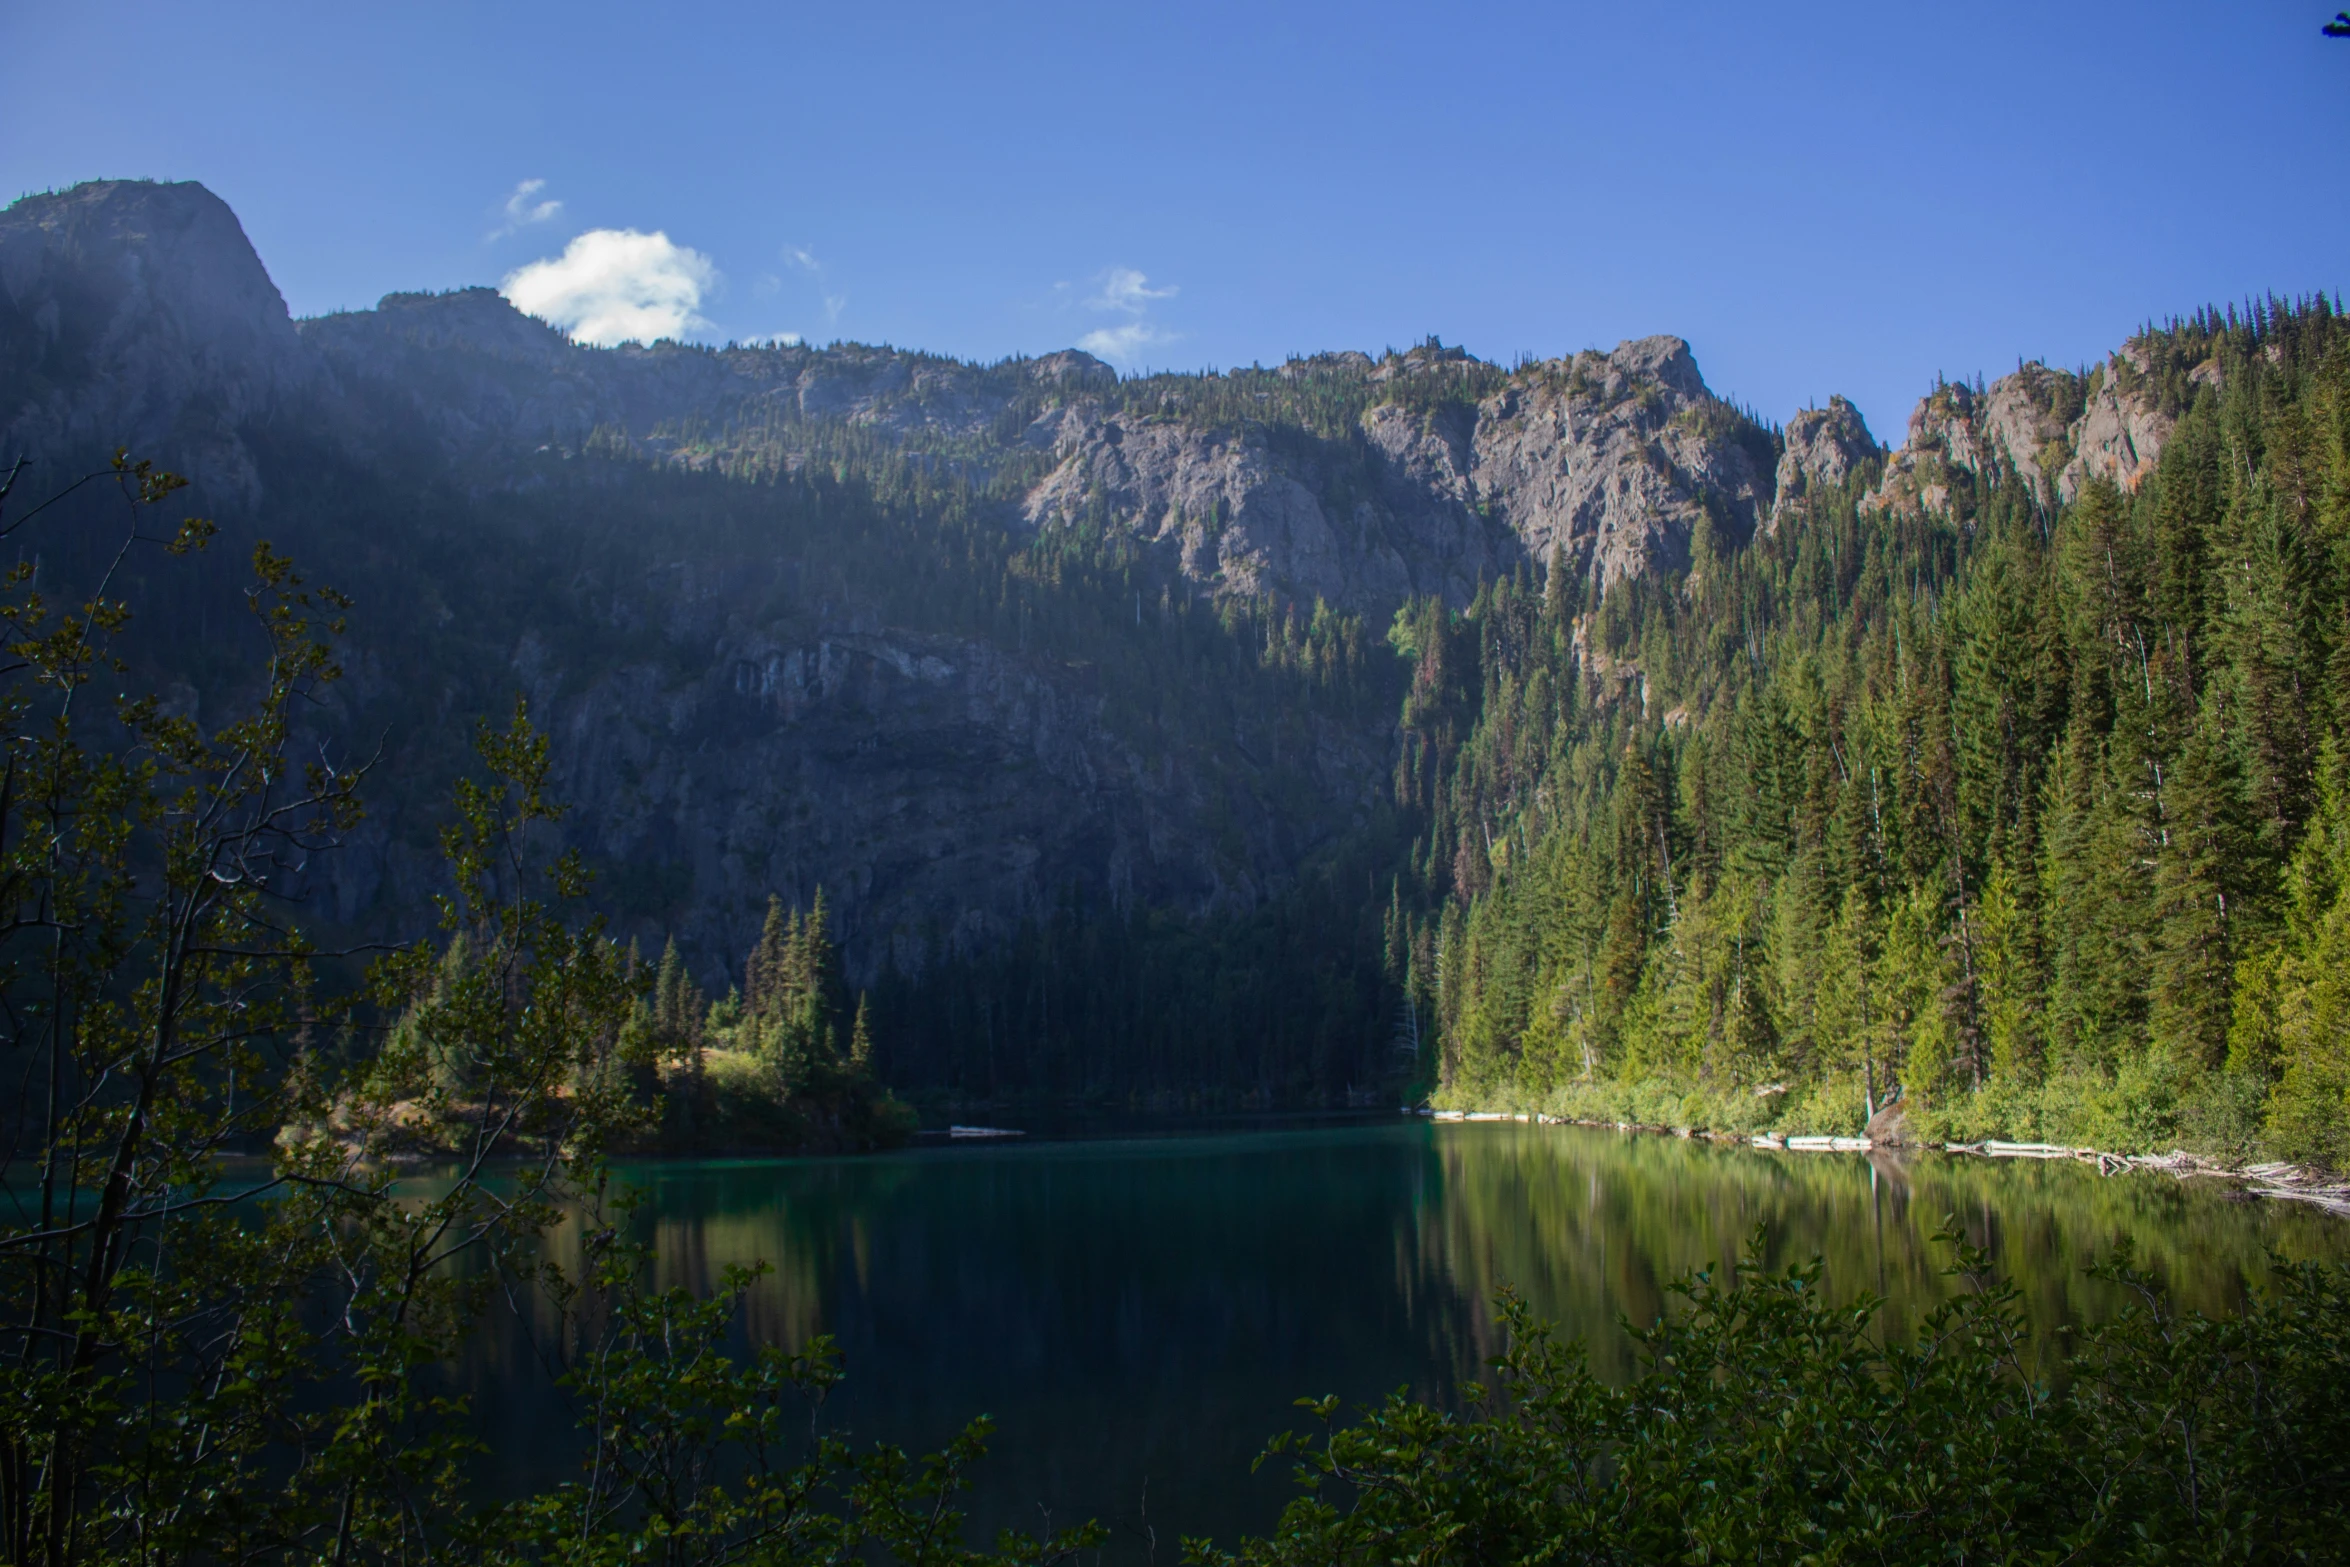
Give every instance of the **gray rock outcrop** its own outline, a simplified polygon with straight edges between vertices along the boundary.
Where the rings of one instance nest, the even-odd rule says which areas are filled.
[[[1528,558],[1607,585],[1654,571],[1685,569],[1699,527],[1708,520],[1724,530],[1724,546],[1742,544],[1766,518],[1771,500],[1769,470],[1739,437],[1747,422],[1709,392],[1683,339],[1661,336],[1625,342],[1605,357],[1594,352],[1528,366],[1479,408],[1472,482]]]
[[[1022,515],[1034,528],[1071,527],[1092,518],[1153,544],[1182,579],[1207,593],[1323,601],[1383,618],[1409,594],[1438,594],[1460,601],[1521,558],[1508,534],[1477,513],[1472,501],[1472,453],[1465,419],[1455,413],[1415,414],[1393,405],[1374,406],[1361,420],[1371,483],[1349,506],[1330,505],[1333,472],[1355,454],[1276,451],[1261,432],[1134,417],[1089,404],[1073,410],[1058,426],[1058,465],[1022,502]]]
[[[1056,469],[1027,495],[1022,514],[1032,527],[1074,526],[1087,519],[1124,530],[1160,548],[1186,579],[1205,591],[1318,599],[1383,618],[1407,595],[1437,594],[1464,603],[1481,582],[1524,566],[1563,568],[1606,585],[1651,572],[1686,569],[1698,529],[1710,520],[1731,545],[1745,540],[1769,513],[1772,483],[1746,435],[1761,433],[1706,389],[1685,341],[1661,336],[1519,369],[1476,403],[1374,400],[1356,422],[1370,483],[1361,493],[1339,480],[1359,454],[1338,443],[1319,453],[1271,445],[1261,434],[1091,406],[1074,411],[1057,426]],[[1377,364],[1363,379],[1381,387],[1461,361],[1422,348]],[[1281,367],[1285,378],[1358,369],[1365,356],[1322,355]]]
[[[1817,490],[1841,488],[1868,465],[1881,462],[1885,455],[1856,407],[1842,396],[1832,396],[1825,408],[1801,410],[1790,419],[1783,433],[1784,448],[1775,474],[1775,490],[1768,527],[1775,531],[1785,514],[1803,503]]]
[[[2112,355],[2101,373],[2095,374],[2083,414],[2069,435],[2073,455],[2058,477],[2058,493],[2069,502],[2086,481],[2107,479],[2125,490],[2133,490],[2152,470],[2162,448],[2176,428],[2177,419],[2162,409],[2144,380],[2149,367],[2145,351],[2131,343]],[[2206,364],[2191,374],[2198,383],[2217,385],[2217,364]]]
[[[2147,376],[2147,355],[2134,343],[2125,345],[2100,366],[2078,375],[2030,362],[1978,392],[1962,383],[1943,383],[1921,401],[1911,416],[1907,441],[1887,462],[1881,484],[1863,503],[1869,511],[1904,505],[1937,510],[1947,507],[1952,470],[1987,476],[2002,467],[2011,469],[2041,503],[2068,502],[2092,479],[2107,479],[2128,491],[2149,475],[2178,420],[2162,407]],[[2192,372],[2195,383],[2216,385],[2218,369],[2208,363]]]

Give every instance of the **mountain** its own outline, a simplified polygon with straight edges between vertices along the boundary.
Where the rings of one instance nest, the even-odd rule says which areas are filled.
[[[1514,1063],[1579,1026],[1548,943],[1608,913],[1650,836],[1676,868],[1636,899],[1610,971],[1631,1007],[1672,942],[1690,853],[1720,897],[1719,845],[1694,818],[1754,792],[1758,752],[1735,748],[1765,690],[1792,715],[1787,767],[1850,771],[1838,727],[1783,681],[1892,636],[1898,669],[1941,634],[1940,606],[2025,518],[2048,550],[2086,505],[2152,505],[2197,409],[2239,395],[2244,355],[2224,330],[2153,328],[2082,373],[2029,364],[1990,384],[1933,387],[1890,452],[1840,397],[1774,427],[1709,390],[1686,343],[1669,335],[1503,368],[1432,340],[1398,353],[1333,352],[1215,375],[1122,377],[1080,351],[983,364],[871,345],[582,348],[485,289],[387,296],[376,308],[293,322],[231,212],[200,185],[106,182],[23,199],[0,215],[0,450],[33,458],[32,490],[124,445],[191,474],[226,538],[194,569],[138,568],[142,623],[178,702],[200,714],[234,696],[238,546],[266,536],[357,599],[336,704],[318,717],[321,744],[376,761],[369,819],[320,875],[312,918],[369,935],[419,930],[438,874],[431,830],[473,722],[524,695],[555,740],[571,840],[604,870],[599,897],[620,931],[654,948],[674,935],[705,987],[733,984],[772,894],[801,907],[826,889],[851,984],[876,994],[880,1059],[900,1082],[968,1098],[1031,1092],[1303,1103],[1387,1088],[1437,1059],[1397,1051],[1431,1025],[1460,1092],[1541,1088]],[[1657,791],[1713,790],[1603,850],[1632,751]],[[1780,955],[1825,942],[1834,910],[1781,915],[1767,896],[1732,944]],[[85,581],[116,536],[93,510],[59,516],[44,570]],[[1810,998],[1748,986],[1707,1013],[1788,1038]],[[1591,908],[1528,900],[1522,868],[1542,856],[1596,877]],[[1997,856],[1972,845],[1945,874],[1985,877]],[[1476,936],[1511,909],[1523,951]],[[1593,1021],[1575,1048],[1625,1037]]]

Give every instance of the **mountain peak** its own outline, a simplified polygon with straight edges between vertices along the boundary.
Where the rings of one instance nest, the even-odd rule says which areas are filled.
[[[1633,381],[1652,381],[1689,398],[1710,398],[1712,394],[1704,383],[1687,340],[1671,335],[1655,335],[1620,343],[1608,357],[1610,369]]]
[[[257,480],[236,430],[304,377],[305,364],[287,308],[229,206],[199,183],[109,179],[22,198],[0,213],[0,436],[8,451],[71,453],[73,462],[120,445],[173,449],[186,466],[229,495],[248,496]]]
[[[223,344],[235,339],[276,353],[291,345],[291,322],[286,307],[231,208],[201,183],[111,179],[21,198],[0,214],[0,290],[21,313],[31,296],[47,286],[83,295],[89,304],[152,305],[195,339]],[[60,314],[41,329],[53,336],[73,325]]]

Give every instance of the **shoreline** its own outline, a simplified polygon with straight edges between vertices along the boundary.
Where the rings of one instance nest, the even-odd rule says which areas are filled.
[[[2179,1181],[2200,1178],[2236,1182],[2236,1189],[2256,1199],[2304,1202],[2336,1216],[2350,1217],[2350,1182],[2310,1167],[2281,1162],[2230,1165],[2179,1149],[2167,1154],[2126,1154],[2086,1147],[1990,1140],[1968,1143],[1895,1142],[1859,1137],[1799,1136],[1771,1133],[1750,1135],[1653,1124],[1556,1117],[1537,1112],[1500,1112],[1406,1107],[1402,1114],[1443,1122],[1510,1122],[1681,1137],[1784,1153],[1939,1153],[1976,1158],[2074,1162],[2091,1165],[2101,1177],[2136,1171],[2166,1174]]]

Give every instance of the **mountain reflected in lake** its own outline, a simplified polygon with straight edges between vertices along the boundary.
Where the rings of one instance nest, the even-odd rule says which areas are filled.
[[[1775,1262],[1824,1256],[1832,1293],[1882,1295],[1889,1329],[1905,1331],[1949,1289],[1934,1234],[1952,1217],[2019,1285],[2051,1357],[2070,1329],[2115,1309],[2114,1293],[2082,1272],[2126,1238],[2187,1306],[2214,1312],[2238,1302],[2272,1250],[2286,1257],[2350,1256],[2350,1226],[2308,1208],[2233,1200],[2216,1185],[2142,1173],[2103,1179],[2086,1166],[1775,1153],[1660,1137],[1513,1124],[1438,1125],[1403,1121],[1305,1130],[944,1148],[857,1159],[645,1164],[621,1172],[644,1196],[631,1221],[654,1247],[661,1282],[709,1287],[729,1264],[770,1263],[744,1317],[749,1341],[797,1346],[819,1332],[840,1340],[849,1376],[820,1413],[828,1428],[917,1448],[939,1445],[973,1414],[993,1415],[998,1433],[971,1509],[982,1530],[1099,1517],[1114,1527],[1113,1559],[1177,1561],[1177,1536],[1265,1529],[1288,1492],[1286,1462],[1248,1472],[1267,1435],[1301,1420],[1294,1398],[1334,1393],[1357,1405],[1399,1388],[1449,1399],[1498,1347],[1492,1297],[1514,1287],[1618,1377],[1632,1364],[1619,1319],[1653,1320],[1682,1271],[1729,1264],[1759,1225]],[[500,1489],[563,1478],[577,1454],[544,1351],[548,1320],[506,1310],[463,1371],[493,1453],[485,1482]],[[577,1225],[550,1240],[556,1261],[576,1261]]]

